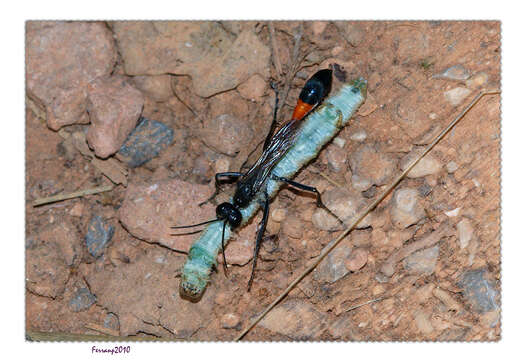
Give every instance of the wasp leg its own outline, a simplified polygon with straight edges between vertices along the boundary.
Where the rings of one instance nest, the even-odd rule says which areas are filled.
[[[263,216],[260,227],[257,233],[254,253],[252,270],[247,289],[248,293],[250,291],[254,276],[255,269],[260,248],[262,242],[268,219],[269,209],[269,197],[266,191],[264,193],[265,198],[262,205],[263,207]]]
[[[219,194],[221,178],[228,178],[235,179],[236,182],[238,180],[237,179],[243,175],[242,173],[238,172],[225,172],[221,173],[216,173],[215,176],[215,189],[213,194],[206,200],[197,205],[201,206],[213,200]]]
[[[225,253],[225,246],[224,241],[226,225],[227,221],[226,220],[223,222],[222,237],[221,241],[222,251],[223,265],[224,273],[225,277],[228,277],[227,270],[227,265]]]
[[[347,225],[343,221],[324,204],[322,200],[320,192],[314,187],[302,184],[283,177],[280,177],[276,175],[272,175],[272,178],[277,181],[281,181],[287,184],[300,190],[311,192],[316,195],[316,204],[319,208],[323,208],[325,210],[330,214],[343,225]]]

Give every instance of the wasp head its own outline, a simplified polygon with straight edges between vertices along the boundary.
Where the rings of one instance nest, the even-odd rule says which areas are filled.
[[[239,226],[242,220],[242,215],[238,208],[231,203],[225,202],[217,206],[216,211],[217,218],[221,220],[226,220],[230,224],[232,228]]]

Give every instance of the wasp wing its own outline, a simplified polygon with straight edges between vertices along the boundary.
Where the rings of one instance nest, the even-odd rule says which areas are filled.
[[[241,180],[241,182],[250,184],[253,192],[256,193],[262,187],[273,168],[277,163],[286,153],[294,143],[299,129],[299,121],[291,120],[281,127],[270,140],[268,144],[258,160],[256,162],[244,176]]]

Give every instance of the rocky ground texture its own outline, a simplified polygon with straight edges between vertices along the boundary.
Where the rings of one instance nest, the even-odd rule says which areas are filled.
[[[170,226],[198,223],[214,216],[214,204],[198,205],[213,193],[215,172],[238,171],[244,162],[251,163],[270,126],[274,95],[269,83],[276,82],[284,101],[278,120],[288,119],[304,81],[317,69],[333,66],[336,84],[361,76],[368,80],[368,99],[346,128],[295,179],[318,188],[327,206],[348,222],[379,195],[447,123],[461,111],[481,89],[500,88],[500,22],[32,22],[26,24],[26,331],[193,340],[232,340],[339,234],[338,224],[328,213],[316,207],[313,196],[284,188],[274,200],[252,290],[246,291],[259,216],[235,234],[227,247],[228,278],[219,266],[202,300],[195,304],[180,298],[178,290],[181,267],[195,235],[171,236]],[[408,176],[289,296],[246,336],[244,340],[420,340],[495,341],[500,339],[500,95],[485,96]],[[34,207],[35,199],[105,186],[111,190]],[[229,185],[217,200],[226,199],[234,189]]]

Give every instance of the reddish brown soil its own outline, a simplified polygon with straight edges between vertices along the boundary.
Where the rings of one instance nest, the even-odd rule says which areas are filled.
[[[279,307],[302,318],[284,317],[288,324],[257,326],[246,336],[245,340],[475,340],[490,341],[500,339],[500,321],[494,321],[499,312],[477,312],[465,297],[459,284],[462,274],[472,269],[486,269],[500,292],[500,126],[499,95],[484,97],[431,153],[443,166],[437,174],[403,180],[399,188],[429,189],[420,201],[426,215],[424,219],[407,229],[399,229],[390,221],[391,195],[374,211],[373,227],[356,230],[344,240],[351,247],[364,249],[367,255],[365,266],[329,285],[309,275]],[[363,75],[369,82],[367,103],[338,136],[347,142],[341,150],[341,158],[348,158],[361,144],[350,137],[363,129],[367,135],[364,144],[369,143],[398,162],[417,145],[424,144],[458,114],[481,88],[498,89],[500,85],[500,24],[496,22],[360,22],[346,28],[329,22],[321,24],[304,23],[300,55],[308,53],[296,78],[292,79],[287,104],[280,113],[280,119],[287,119],[304,79],[321,66],[333,63],[341,65],[347,80]],[[134,237],[118,222],[117,210],[124,200],[126,188],[121,185],[111,192],[35,207],[31,206],[34,199],[111,183],[80,153],[68,154],[63,145],[63,137],[46,126],[44,115],[27,107],[26,122],[26,236],[29,242],[53,224],[70,223],[81,243],[72,265],[55,267],[64,273],[54,279],[63,283],[62,290],[50,297],[34,293],[29,286],[26,295],[26,327],[29,332],[38,331],[98,335],[92,324],[103,327],[109,313],[119,309],[122,322],[127,291],[132,291],[133,299],[147,299],[152,307],[169,299],[154,299],[149,288],[129,283],[130,288],[90,288],[99,300],[86,311],[74,312],[68,304],[77,287],[90,287],[89,281],[109,280],[138,268],[130,266],[160,253],[171,258],[179,271],[184,255]],[[157,158],[142,167],[130,170],[128,181],[147,183],[166,176],[210,187],[216,160],[227,158],[230,171],[236,170],[263,137],[269,125],[273,95],[268,85],[255,103],[242,98],[237,89],[207,98],[196,96],[189,76],[173,76],[173,89],[177,95],[160,102],[147,95],[143,112],[144,116],[163,122],[175,130],[174,143]],[[213,275],[202,304],[183,303],[182,307],[203,306],[201,326],[191,332],[177,332],[175,323],[135,325],[137,336],[215,340],[232,340],[295,278],[336,234],[317,229],[310,220],[315,208],[312,197],[284,189],[272,205],[272,209],[287,209],[287,214],[281,225],[270,220],[268,230],[274,237],[263,245],[252,292],[245,292],[252,264],[230,267],[228,279],[219,268]],[[439,253],[433,273],[416,275],[399,262],[394,274],[382,282],[381,266],[397,251],[441,226],[449,226],[452,235],[439,241]],[[202,123],[225,111],[244,115],[240,118],[249,122],[255,137],[234,157],[221,155],[202,141]],[[337,145],[329,144],[316,160],[298,175],[297,181],[317,186],[321,191],[334,189],[338,184],[351,189],[351,170],[347,161],[335,172],[329,166],[328,149]],[[83,240],[92,214],[102,214],[115,228],[115,234],[101,258],[95,259],[87,251]],[[289,72],[297,23],[275,23],[275,33],[283,75]],[[456,64],[463,64],[472,78],[481,72],[487,75],[486,83],[444,79],[433,76]],[[473,236],[467,248],[460,248],[456,225],[465,218],[471,222]],[[472,92],[455,106],[446,99],[445,92],[457,87],[467,88]],[[269,31],[266,23],[253,23],[259,40],[270,49]],[[177,291],[177,273],[168,274],[170,292],[158,292],[167,298]],[[383,184],[364,194],[370,203],[384,188]],[[237,23],[225,23],[224,29],[237,32]],[[114,72],[125,75],[120,57]],[[453,161],[459,167],[449,173],[446,165]],[[151,313],[142,302],[142,320]],[[271,75],[281,81],[272,61]],[[448,216],[446,212],[460,208],[458,216]],[[38,260],[28,251],[28,261],[38,264]],[[106,325],[118,335],[119,325]],[[351,309],[372,299],[378,301]],[[398,164],[393,172],[395,177],[400,171]],[[46,244],[61,240],[48,238]]]

